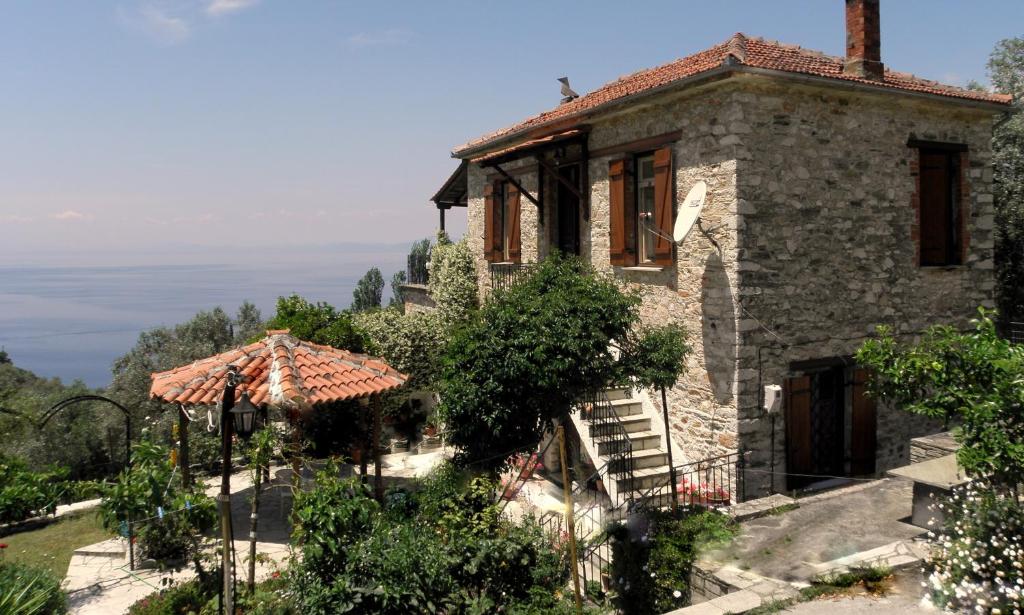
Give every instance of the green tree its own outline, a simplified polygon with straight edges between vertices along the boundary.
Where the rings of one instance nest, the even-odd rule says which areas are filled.
[[[1020,113],[1024,104],[1024,38],[1003,39],[995,47],[988,62],[989,77],[995,90],[1014,96],[1015,114],[998,123],[993,132],[993,151],[996,246],[995,254],[998,304],[1004,320],[1024,320],[1024,114]]]
[[[448,347],[444,363],[439,414],[446,424],[451,442],[460,449],[460,461],[492,468],[502,465],[505,454],[532,449],[553,423],[567,418],[573,404],[585,393],[593,392],[631,376],[641,364],[638,356],[625,367],[618,362],[614,348],[622,340],[627,340],[640,323],[638,295],[622,292],[613,280],[599,275],[579,259],[563,259],[557,256],[546,259],[532,276],[504,291],[495,291],[489,301],[462,327],[457,329]],[[654,345],[639,341],[635,344]]]
[[[407,282],[406,273],[403,269],[394,273],[392,277],[391,284],[392,296],[389,303],[389,307],[395,308],[404,312],[404,299],[402,286]]]
[[[302,297],[293,294],[289,297],[279,297],[274,317],[265,325],[269,330],[288,329],[292,335],[301,339],[338,348],[359,352],[363,350],[362,336],[354,329],[351,314],[345,311],[339,311],[325,302],[312,303]]]
[[[956,418],[961,425],[954,432],[962,446],[957,453],[958,461],[971,475],[991,477],[996,484],[1013,489],[1024,474],[1024,372],[1024,347],[1016,346],[999,337],[990,313],[981,310],[973,331],[964,334],[948,326],[935,326],[928,329],[918,344],[900,344],[888,328],[880,327],[878,338],[866,341],[856,354],[857,363],[872,369],[871,391],[873,395],[889,400],[910,412],[936,418]]]
[[[260,310],[252,303],[248,301],[244,301],[238,310],[234,324],[234,337],[238,340],[248,340],[254,337],[262,336],[265,330],[264,323]]]
[[[369,310],[381,307],[382,296],[384,285],[384,281],[380,271],[377,267],[372,267],[357,283],[356,287],[353,292],[353,300],[351,309],[356,312]]]

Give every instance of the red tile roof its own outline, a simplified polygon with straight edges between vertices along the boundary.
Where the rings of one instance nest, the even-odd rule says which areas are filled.
[[[151,398],[187,405],[209,405],[218,403],[222,395],[229,366],[235,366],[245,381],[237,387],[236,400],[247,390],[253,404],[259,406],[267,404],[291,407],[362,398],[402,386],[408,378],[378,359],[300,340],[283,331],[267,331],[268,336],[257,342],[167,371],[152,374]]]
[[[581,115],[607,103],[668,85],[674,82],[722,67],[724,63],[737,67],[746,67],[821,77],[902,91],[936,95],[988,103],[1010,105],[1011,96],[970,90],[944,85],[905,73],[886,70],[883,82],[843,74],[844,59],[799,47],[747,36],[738,32],[727,41],[708,49],[657,67],[637,72],[607,84],[596,90],[546,112],[540,113],[512,126],[493,132],[456,148],[453,155],[460,157],[469,150],[475,150],[503,137]],[[569,126],[558,124],[562,129]]]

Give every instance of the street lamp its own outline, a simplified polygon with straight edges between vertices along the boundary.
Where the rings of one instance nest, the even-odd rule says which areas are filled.
[[[254,428],[254,421],[257,409],[251,402],[248,391],[243,392],[239,401],[230,411],[234,426],[234,431],[240,436],[246,438],[252,435]]]

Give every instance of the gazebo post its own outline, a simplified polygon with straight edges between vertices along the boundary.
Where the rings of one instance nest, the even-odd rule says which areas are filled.
[[[380,394],[372,395],[373,415],[373,450],[375,470],[374,492],[377,500],[382,502],[383,498],[382,464],[381,457],[381,451],[382,411]]]
[[[291,413],[292,432],[293,440],[293,449],[291,459],[292,476],[291,477],[293,495],[299,493],[301,486],[300,476],[301,468],[301,456],[302,434],[300,418],[301,412],[297,410]],[[294,527],[297,521],[295,508],[293,505],[291,513],[291,521]]]
[[[179,465],[181,469],[181,480],[183,488],[187,489],[191,484],[189,449],[189,429],[190,421],[183,405],[179,404],[178,430],[179,442]]]

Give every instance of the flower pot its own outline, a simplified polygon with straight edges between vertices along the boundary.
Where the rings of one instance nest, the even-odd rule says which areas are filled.
[[[432,425],[426,425],[423,431],[424,435],[431,437],[435,437],[437,430],[436,426]]]

